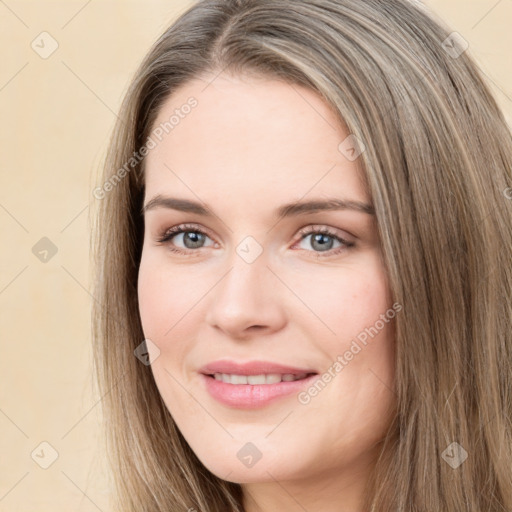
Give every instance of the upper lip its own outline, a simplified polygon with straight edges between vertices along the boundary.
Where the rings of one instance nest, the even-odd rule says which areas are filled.
[[[302,374],[317,373],[312,369],[293,367],[267,361],[260,361],[258,360],[238,363],[233,361],[225,360],[219,360],[210,363],[202,367],[199,371],[201,374],[211,375],[218,373],[241,375],[281,374],[287,374],[300,375]]]

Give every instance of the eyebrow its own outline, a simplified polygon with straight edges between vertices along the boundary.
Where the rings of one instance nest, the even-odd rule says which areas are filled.
[[[334,198],[324,200],[298,201],[286,204],[278,208],[274,213],[276,217],[291,217],[323,211],[351,210],[364,213],[370,215],[375,215],[374,207],[361,201],[349,200]],[[189,200],[156,195],[141,209],[141,215],[143,215],[148,211],[158,208],[166,208],[201,215],[209,218],[214,216],[210,208],[198,202]]]

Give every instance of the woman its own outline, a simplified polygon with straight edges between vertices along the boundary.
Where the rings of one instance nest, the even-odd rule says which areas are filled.
[[[197,2],[162,35],[139,68],[124,101],[100,185],[93,194],[99,201],[96,252],[96,302],[93,315],[96,364],[106,422],[107,446],[116,485],[115,509],[126,511],[375,511],[512,511],[512,269],[512,140],[509,128],[467,50],[467,43],[416,4],[401,0],[206,0]]]

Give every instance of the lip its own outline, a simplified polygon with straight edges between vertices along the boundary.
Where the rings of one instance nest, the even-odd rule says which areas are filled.
[[[209,395],[221,403],[230,407],[241,409],[257,409],[268,405],[291,394],[299,392],[311,384],[314,379],[318,377],[318,373],[310,369],[292,367],[264,361],[253,361],[245,363],[238,363],[225,360],[210,363],[199,370],[201,379]],[[248,384],[232,384],[218,381],[211,375],[215,373],[222,373],[244,375],[255,375],[272,373],[297,375],[305,373],[309,375],[304,379],[273,384],[252,385]]]
[[[298,375],[306,373],[318,373],[313,369],[293,367],[267,361],[260,361],[258,360],[241,363],[237,363],[233,361],[225,360],[220,360],[208,364],[201,368],[198,372],[207,375],[212,375],[216,373],[234,374],[241,375],[253,375],[268,374],[272,373],[277,374],[289,374]]]

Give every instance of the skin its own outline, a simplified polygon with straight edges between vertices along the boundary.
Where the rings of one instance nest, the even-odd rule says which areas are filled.
[[[353,210],[323,211],[278,219],[273,211],[285,203],[300,200],[339,198],[371,204],[359,159],[351,161],[337,148],[349,134],[316,92],[280,81],[222,74],[207,86],[212,79],[190,81],[164,102],[154,126],[164,122],[193,95],[199,104],[147,155],[145,205],[158,194],[206,203],[215,215],[211,218],[161,207],[145,211],[145,234],[138,286],[141,319],[145,336],[154,343],[152,369],[155,381],[165,403],[189,445],[209,471],[223,479],[242,484],[246,511],[361,511],[364,487],[394,406],[394,321],[389,321],[308,404],[302,404],[295,393],[252,411],[222,405],[209,395],[198,372],[202,365],[220,359],[243,361],[259,359],[325,372],[347,351],[358,334],[374,324],[393,304],[383,263],[375,215]],[[302,239],[299,230],[306,228],[327,228],[355,245],[346,247],[334,237],[327,237],[325,245],[315,243],[315,233]],[[251,264],[237,254],[237,246],[250,235],[264,252]],[[262,455],[257,463],[247,468],[236,455],[247,442],[253,443]],[[190,227],[164,244],[158,241],[168,229],[186,222],[208,233],[202,240]],[[173,253],[170,248],[182,249],[186,254]]]

